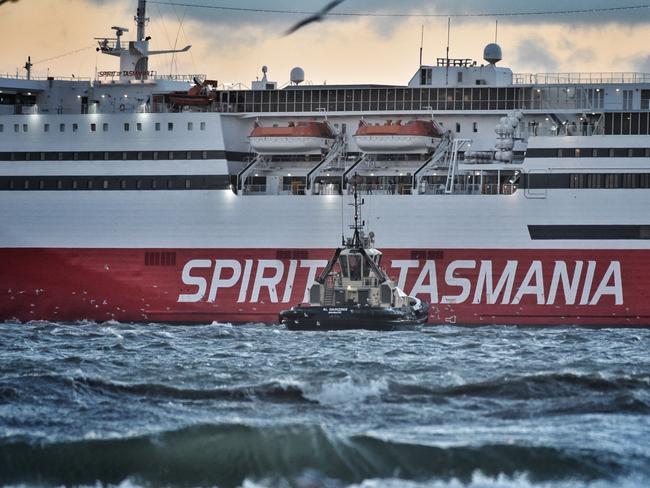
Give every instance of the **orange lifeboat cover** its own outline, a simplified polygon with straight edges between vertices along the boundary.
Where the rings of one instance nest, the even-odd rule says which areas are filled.
[[[431,120],[412,120],[405,123],[394,123],[383,125],[370,125],[361,120],[359,127],[355,135],[358,136],[388,136],[392,135],[399,136],[423,136],[435,138],[441,138],[443,134],[438,126]]]
[[[262,127],[256,124],[249,137],[311,137],[333,139],[334,135],[328,124],[321,122],[299,122],[292,125],[281,127]]]

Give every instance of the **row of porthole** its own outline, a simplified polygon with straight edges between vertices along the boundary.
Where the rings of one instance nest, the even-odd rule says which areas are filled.
[[[137,132],[143,131],[143,124],[139,122],[134,124],[128,123],[123,123],[123,128],[124,132],[129,132],[134,125]],[[23,123],[25,124],[14,124],[14,132],[17,133],[22,132],[27,133],[30,129],[30,124]],[[89,126],[90,132],[98,132],[99,125],[95,123],[91,123]],[[79,132],[79,123],[71,123],[72,132],[76,133]],[[162,129],[162,125],[159,121],[154,124],[154,130],[159,133]],[[207,122],[199,122],[199,130],[204,132],[207,128]],[[102,132],[109,132],[109,123],[102,123],[101,126]],[[46,133],[50,132],[51,126],[48,122],[43,125],[43,132]],[[167,122],[167,131],[174,131],[174,122]],[[194,131],[194,122],[187,122],[187,131]],[[59,126],[59,132],[65,132],[67,125],[62,122]],[[0,124],[0,133],[4,131],[4,124]]]

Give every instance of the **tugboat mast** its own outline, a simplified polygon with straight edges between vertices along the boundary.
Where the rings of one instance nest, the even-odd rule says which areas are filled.
[[[357,188],[358,176],[355,172],[353,187],[354,207],[354,225],[350,226],[353,231],[352,247],[361,248],[363,247],[363,243],[361,242],[360,231],[360,227],[364,225],[362,222],[360,226],[360,208],[364,203],[363,198],[360,204],[358,200],[358,195]]]

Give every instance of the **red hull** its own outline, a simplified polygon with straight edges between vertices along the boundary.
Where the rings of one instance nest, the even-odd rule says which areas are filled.
[[[224,249],[216,250],[186,249],[143,250],[136,249],[3,249],[0,276],[0,319],[76,321],[80,320],[138,322],[201,323],[216,321],[276,323],[278,312],[303,301],[307,284],[330,256],[331,250]],[[650,251],[553,250],[384,250],[384,266],[406,291],[432,303],[431,324],[485,325],[494,324],[545,325],[650,326],[650,282],[648,278]]]

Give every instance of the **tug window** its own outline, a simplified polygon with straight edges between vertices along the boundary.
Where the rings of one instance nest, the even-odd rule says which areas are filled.
[[[361,279],[361,255],[356,255],[350,254],[348,257],[350,272],[350,279],[353,281],[360,281]]]
[[[347,256],[341,256],[339,260],[342,274],[343,277],[349,278],[348,265],[348,261]]]
[[[200,129],[201,131],[205,131],[206,129],[206,122],[201,122],[200,125]]]

